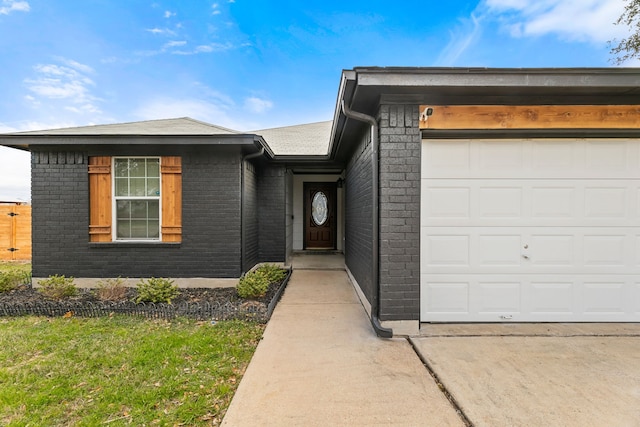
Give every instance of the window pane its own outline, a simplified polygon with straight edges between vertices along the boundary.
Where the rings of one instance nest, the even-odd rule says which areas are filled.
[[[131,237],[131,233],[130,222],[129,220],[118,220],[117,223],[117,238],[124,239],[129,238]]]
[[[130,181],[130,196],[145,196],[146,194],[146,180],[143,178],[131,178]]]
[[[147,202],[145,201],[131,201],[131,218],[140,219],[146,219],[147,217]]]
[[[147,159],[147,174],[145,174],[149,177],[158,177],[160,176],[160,172],[159,161],[158,159]]]
[[[131,237],[134,238],[146,238],[148,237],[147,232],[147,221],[145,220],[132,220],[131,223]]]
[[[159,201],[157,200],[151,200],[147,202],[148,204],[148,218],[151,219],[159,220]]]
[[[148,237],[151,238],[159,238],[159,221],[157,220],[149,220],[148,223]]]
[[[151,178],[147,179],[147,196],[151,196],[155,197],[160,195],[160,180],[157,178]]]
[[[129,176],[134,177],[144,177],[146,172],[145,164],[147,159],[129,159]]]
[[[117,202],[117,210],[116,214],[118,219],[126,219],[130,218],[131,214],[131,205],[129,201],[125,201],[121,200]]]
[[[128,177],[128,159],[116,159],[115,162],[115,176],[118,177]]]
[[[127,178],[122,178],[116,177],[115,180],[115,192],[116,196],[127,196],[129,195],[128,186],[129,182]]]

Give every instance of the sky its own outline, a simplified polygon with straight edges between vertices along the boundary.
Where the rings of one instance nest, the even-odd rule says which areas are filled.
[[[163,1],[119,0],[0,0],[0,133],[180,117],[188,117],[242,131],[331,120],[342,70],[362,66],[560,67],[613,67],[609,41],[628,35],[626,27],[613,24],[623,11],[625,0],[460,0],[409,2],[381,0],[329,0],[309,2],[273,0]],[[30,200],[30,178],[29,153],[0,146],[0,199]],[[640,66],[639,60],[622,66]]]

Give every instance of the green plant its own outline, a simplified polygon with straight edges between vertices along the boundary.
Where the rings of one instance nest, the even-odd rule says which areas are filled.
[[[151,278],[146,280],[141,280],[138,284],[138,295],[135,301],[138,303],[142,302],[165,303],[170,304],[172,300],[179,295],[179,290],[172,280],[164,278],[155,278]]]
[[[94,293],[99,300],[104,301],[122,301],[126,299],[127,288],[124,286],[124,282],[122,278],[118,277],[119,278],[110,278],[104,279],[99,281],[95,290]]]
[[[263,326],[254,322],[222,321],[216,323],[177,319],[170,322],[114,315],[113,317],[81,318],[4,317],[0,319],[0,425],[15,426],[86,426],[165,425],[206,426],[219,425],[262,334]]]
[[[52,299],[59,300],[74,296],[78,294],[78,290],[75,285],[73,277],[66,277],[63,275],[53,275],[39,281],[39,287],[38,291],[47,297]]]
[[[244,277],[241,278],[237,287],[237,292],[240,297],[245,298],[252,298],[261,297],[265,295],[270,283],[267,277],[257,271],[247,273]]]
[[[274,264],[265,264],[261,266],[256,270],[259,274],[264,275],[270,283],[276,283],[282,281],[286,276],[287,272],[282,268]]]
[[[0,293],[13,290],[23,285],[31,284],[31,265],[27,263],[5,262],[0,262]]]

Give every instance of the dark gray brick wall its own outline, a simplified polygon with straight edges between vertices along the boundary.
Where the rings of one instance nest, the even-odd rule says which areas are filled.
[[[285,196],[286,200],[285,213],[285,235],[286,247],[285,254],[287,261],[293,252],[293,221],[294,217],[293,211],[294,207],[293,188],[293,174],[291,171],[287,171],[285,177]]]
[[[244,260],[243,271],[249,271],[259,260],[259,249],[258,204],[258,187],[256,166],[252,163],[246,160],[244,167],[244,207],[243,212],[245,229],[243,233],[244,235]]]
[[[352,153],[346,168],[345,187],[345,263],[357,281],[370,304],[373,298],[372,277],[372,211],[373,207],[372,192],[372,173],[370,132],[368,127],[362,131],[361,139]]]
[[[262,163],[259,169],[258,184],[258,191],[259,209],[258,213],[259,229],[259,258],[261,262],[284,262],[286,255],[286,222],[285,218],[286,212],[286,169],[282,166],[269,165]]]
[[[419,127],[419,114],[417,105],[381,105],[379,113],[380,137],[380,306],[380,320],[419,320],[420,294],[420,173],[421,138]]]
[[[128,146],[124,147],[106,147],[91,151],[71,151],[62,147],[51,147],[32,153],[33,255],[33,276],[40,277],[56,274],[78,277],[137,277],[144,276],[167,277],[237,277],[241,274],[240,257],[240,164],[241,154],[237,147],[155,147]],[[147,244],[130,244],[122,243],[92,244],[88,242],[88,220],[89,212],[87,159],[88,155],[182,155],[183,201],[183,225],[182,242],[178,244],[151,243]]]

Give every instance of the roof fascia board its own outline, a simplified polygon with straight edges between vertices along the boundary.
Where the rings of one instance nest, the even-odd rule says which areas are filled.
[[[341,80],[338,92],[334,111],[334,115],[330,137],[330,143],[328,149],[328,158],[335,158],[339,143],[342,139],[341,135],[344,128],[344,122],[346,119],[342,111],[341,104],[346,95],[350,99],[354,89],[357,85],[356,79],[358,74],[353,70],[342,70]]]
[[[87,146],[96,145],[249,145],[261,147],[266,144],[261,136],[250,134],[242,134],[238,135],[223,135],[219,136],[213,135],[133,135],[66,135],[62,136],[56,135],[0,135],[0,145],[12,147],[26,147],[48,145],[57,145],[64,146],[83,145]]]
[[[362,69],[357,69],[357,80],[358,86],[368,86],[437,87],[570,87],[574,88],[605,87],[640,87],[640,69],[608,69],[606,73],[604,69],[571,69],[567,70],[549,69],[527,69],[510,70],[500,69],[426,70]]]

